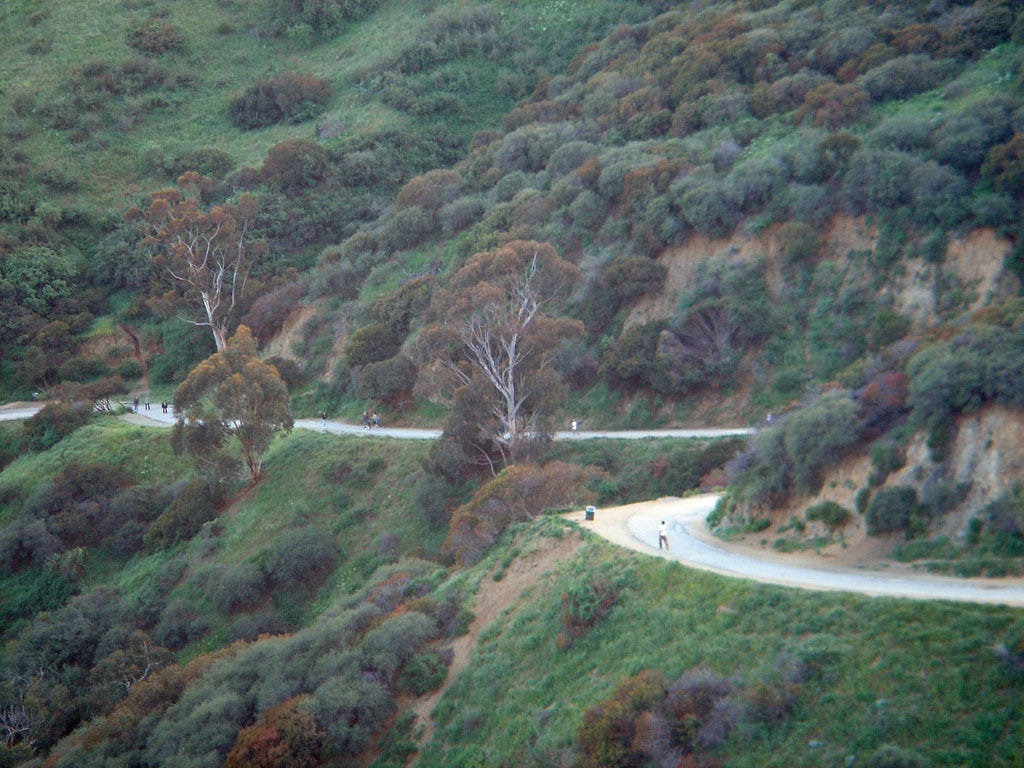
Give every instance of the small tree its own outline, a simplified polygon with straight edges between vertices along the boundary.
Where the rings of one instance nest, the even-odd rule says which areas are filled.
[[[217,439],[232,433],[238,440],[252,481],[258,481],[261,475],[263,454],[277,431],[289,431],[294,424],[288,408],[288,390],[274,367],[256,358],[256,344],[247,326],[240,326],[236,334],[228,340],[223,351],[216,353],[196,367],[175,391],[173,399],[176,410],[180,415],[175,431],[177,445],[186,444],[193,434],[201,432]]]

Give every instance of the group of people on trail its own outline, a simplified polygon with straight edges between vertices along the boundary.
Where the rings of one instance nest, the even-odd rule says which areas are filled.
[[[134,396],[132,406],[133,412],[137,413],[139,411],[140,399],[138,396]],[[143,404],[144,410],[148,411],[151,410],[151,403],[150,399],[147,395],[143,400]],[[169,407],[169,403],[166,401],[161,401],[161,407],[162,413],[167,414]]]
[[[371,414],[364,410],[362,417],[363,428],[368,430],[372,427],[380,427],[380,419],[378,415],[375,411]]]

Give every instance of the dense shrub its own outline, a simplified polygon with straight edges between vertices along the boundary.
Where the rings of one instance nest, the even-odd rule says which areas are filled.
[[[917,490],[908,486],[888,486],[879,489],[874,493],[868,505],[865,517],[867,533],[873,535],[907,529],[915,514],[918,501]]]
[[[856,395],[857,415],[861,422],[861,428],[865,433],[876,434],[886,430],[906,414],[908,387],[908,379],[905,374],[893,372],[885,372],[871,379]]]
[[[627,302],[642,295],[656,293],[661,287],[667,275],[667,268],[662,264],[647,258],[633,257],[622,259],[613,259],[606,266],[601,276],[609,286],[616,299],[620,302]]]
[[[981,170],[982,174],[991,180],[994,187],[999,191],[1013,196],[1019,199],[1024,197],[1024,135],[1015,132],[1010,140],[992,147],[988,152]]]
[[[437,213],[437,219],[445,235],[450,237],[479,220],[483,215],[486,209],[483,200],[477,197],[460,197],[441,207]]]
[[[760,681],[744,686],[741,681],[724,677],[700,668],[684,673],[676,682],[668,683],[660,673],[647,670],[620,682],[609,697],[586,710],[578,733],[579,749],[578,765],[582,768],[597,768],[601,766],[700,765],[704,751],[723,744],[734,729],[761,724],[770,727],[786,718],[794,705],[798,689],[793,684],[781,681]]]
[[[572,505],[577,506],[591,495],[584,489],[588,473],[583,468],[554,460],[542,466],[519,464],[508,467],[480,488],[471,499],[453,514],[448,534],[442,549],[444,554],[463,564],[475,563],[509,524],[535,516],[548,509]]]
[[[260,171],[261,178],[269,184],[281,190],[293,190],[316,185],[324,176],[327,166],[327,153],[325,149],[314,142],[302,139],[287,139],[272,146],[268,151],[267,156]]]
[[[925,55],[913,54],[889,60],[870,70],[860,77],[857,82],[876,101],[902,99],[935,87],[944,81],[950,70],[949,64],[945,62],[937,62]]]
[[[69,404],[57,402],[48,404],[23,423],[20,445],[23,451],[41,451],[46,450],[77,429],[91,421],[94,415],[91,402]]]
[[[395,199],[395,207],[399,209],[415,206],[434,213],[443,206],[452,202],[461,194],[464,184],[462,177],[455,171],[444,169],[430,171],[408,181],[399,191]]]
[[[284,587],[299,584],[310,590],[318,588],[333,569],[339,557],[338,547],[331,536],[314,524],[290,530],[280,535],[271,547],[264,552],[262,566],[268,580],[275,586]]]
[[[400,251],[417,246],[434,231],[435,223],[432,214],[417,205],[397,210],[388,217],[378,236],[379,241],[382,247],[390,251]]]
[[[661,330],[660,324],[652,323],[647,325],[632,326],[624,331],[614,344],[607,349],[602,357],[601,366],[601,374],[613,386],[628,389],[650,386],[655,369],[659,335]]]
[[[846,449],[857,440],[856,421],[856,406],[847,395],[837,394],[824,397],[816,403],[791,414],[784,424],[785,433],[784,444],[791,461],[794,482],[799,489],[813,493],[820,488],[823,470],[836,463]]]
[[[151,18],[146,22],[130,31],[128,35],[128,45],[137,50],[144,53],[158,54],[170,51],[181,51],[185,45],[185,38],[180,28],[165,19],[157,18]]]
[[[330,95],[329,81],[306,74],[283,71],[268,80],[259,81],[248,88],[244,93],[232,100],[229,106],[229,115],[233,123],[241,128],[250,129],[265,127],[282,121],[297,123],[313,118],[318,114]]]
[[[88,382],[111,374],[111,369],[102,358],[94,355],[81,354],[73,356],[60,365],[57,376],[63,381]]]
[[[947,421],[957,413],[977,408],[984,400],[987,381],[986,362],[976,344],[970,342],[978,340],[976,336],[966,334],[952,343],[940,343],[923,350],[912,357],[907,366],[907,374],[909,379],[907,402],[916,423],[933,427]]]
[[[241,730],[226,758],[223,768],[314,768],[320,764],[325,740],[324,735],[317,727],[313,716],[299,705],[302,699],[290,699],[263,713],[257,721]]]
[[[357,297],[367,273],[349,259],[343,260],[324,263],[315,272],[310,281],[309,292],[311,297],[334,297],[344,300],[350,300]]]
[[[395,709],[395,703],[386,688],[375,682],[354,676],[332,678],[317,688],[303,705],[314,717],[319,728],[324,731],[329,739],[331,750],[343,755],[357,755],[368,746],[375,731],[382,726]]]
[[[180,488],[169,506],[150,525],[145,535],[146,548],[155,549],[169,546],[179,541],[187,540],[196,534],[206,522],[217,517],[216,500],[207,481],[201,478],[193,478]]]
[[[373,322],[359,328],[354,332],[345,348],[345,354],[349,366],[361,366],[390,359],[397,353],[403,339],[394,329],[380,322]]]
[[[280,286],[260,296],[254,303],[242,322],[250,328],[260,345],[264,345],[279,332],[291,313],[295,310],[305,293],[306,287],[303,283],[291,282]]]
[[[844,526],[850,518],[850,512],[845,508],[835,502],[825,501],[813,505],[805,510],[804,516],[807,521],[823,523],[831,532]]]
[[[229,154],[220,148],[212,147],[200,147],[183,152],[175,161],[172,175],[176,178],[190,171],[195,171],[204,176],[208,176],[215,179],[222,179],[234,168],[235,162]]]
[[[418,370],[413,361],[401,354],[387,360],[364,365],[358,375],[356,393],[362,399],[383,402],[394,408],[400,408],[411,399],[413,387],[416,381]]]
[[[201,575],[207,597],[218,611],[227,614],[250,610],[256,607],[262,599],[265,585],[265,578],[262,570],[252,564],[225,566]]]
[[[448,668],[442,655],[437,652],[428,650],[414,655],[404,663],[396,679],[396,687],[401,691],[407,691],[417,696],[421,696],[440,687],[447,677]]]
[[[605,575],[585,581],[578,581],[571,584],[561,597],[561,625],[556,641],[557,647],[563,650],[572,646],[608,614],[618,601],[621,591],[621,586]]]
[[[977,532],[974,537],[974,543],[984,545],[995,554],[1006,557],[1018,557],[1024,554],[1024,492],[1019,484],[991,500],[979,510],[973,524]]]
[[[29,565],[41,568],[46,564],[50,557],[62,551],[64,547],[58,538],[48,531],[43,520],[26,517],[20,517],[0,530],[0,571],[9,574]]]
[[[164,322],[159,329],[162,346],[162,351],[152,356],[149,362],[149,374],[151,382],[163,384],[175,384],[185,379],[189,372],[202,361],[214,353],[215,349],[211,334],[205,329],[176,319]]]

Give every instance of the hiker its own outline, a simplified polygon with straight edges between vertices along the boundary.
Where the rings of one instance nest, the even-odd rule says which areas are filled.
[[[372,418],[372,423],[374,427],[380,427],[380,419],[377,413],[373,411]]]
[[[144,409],[147,411],[151,410],[150,409],[150,400],[148,396],[144,398]]]
[[[665,551],[669,549],[667,534],[667,529],[666,522],[662,520],[658,529],[658,545],[660,551],[664,547]]]
[[[326,411],[322,411],[321,416],[321,425],[323,429],[326,429],[327,423],[327,415]]]
[[[371,422],[369,414],[367,411],[363,411],[362,418],[363,428],[369,430],[371,425]]]
[[[168,404],[166,401],[162,401],[161,406],[163,415],[168,413]]]
[[[577,432],[578,424],[577,420],[572,420],[571,425],[571,430],[573,433]]]
[[[139,403],[139,399],[136,395],[133,399],[133,412],[138,412]]]

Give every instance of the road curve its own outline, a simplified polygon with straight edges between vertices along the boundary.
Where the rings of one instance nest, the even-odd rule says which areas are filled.
[[[998,604],[1024,608],[1024,579],[962,579],[931,574],[894,574],[843,567],[817,568],[754,556],[715,538],[706,525],[706,519],[719,497],[716,493],[684,498],[668,498],[597,510],[592,521],[586,521],[582,510],[565,516],[614,543],[647,554],[679,562],[687,566],[720,574],[784,586],[821,591],[844,591],[876,596]],[[670,551],[659,550],[657,528],[662,519],[668,526]]]
[[[640,552],[676,561],[688,566],[729,576],[803,589],[854,592],[867,595],[997,604],[1024,607],[1024,579],[960,579],[929,574],[911,574],[889,575],[844,567],[815,568],[770,558],[771,553],[756,556],[715,538],[706,526],[706,518],[718,499],[716,494],[684,498],[667,498],[598,510],[593,521],[585,521],[583,510],[565,515],[616,544]],[[553,436],[558,440],[613,439],[639,439],[665,437],[700,438],[750,435],[755,429],[729,429],[660,430],[615,432],[558,432]],[[369,429],[329,419],[324,426],[320,419],[299,419],[294,423],[297,428],[333,433],[408,439],[437,439],[441,430],[383,427]],[[171,426],[176,416],[152,409],[126,414],[123,418],[142,425]],[[29,418],[42,407],[34,404],[0,407],[0,421]],[[668,524],[671,550],[667,552],[657,550],[657,526],[662,519]]]

